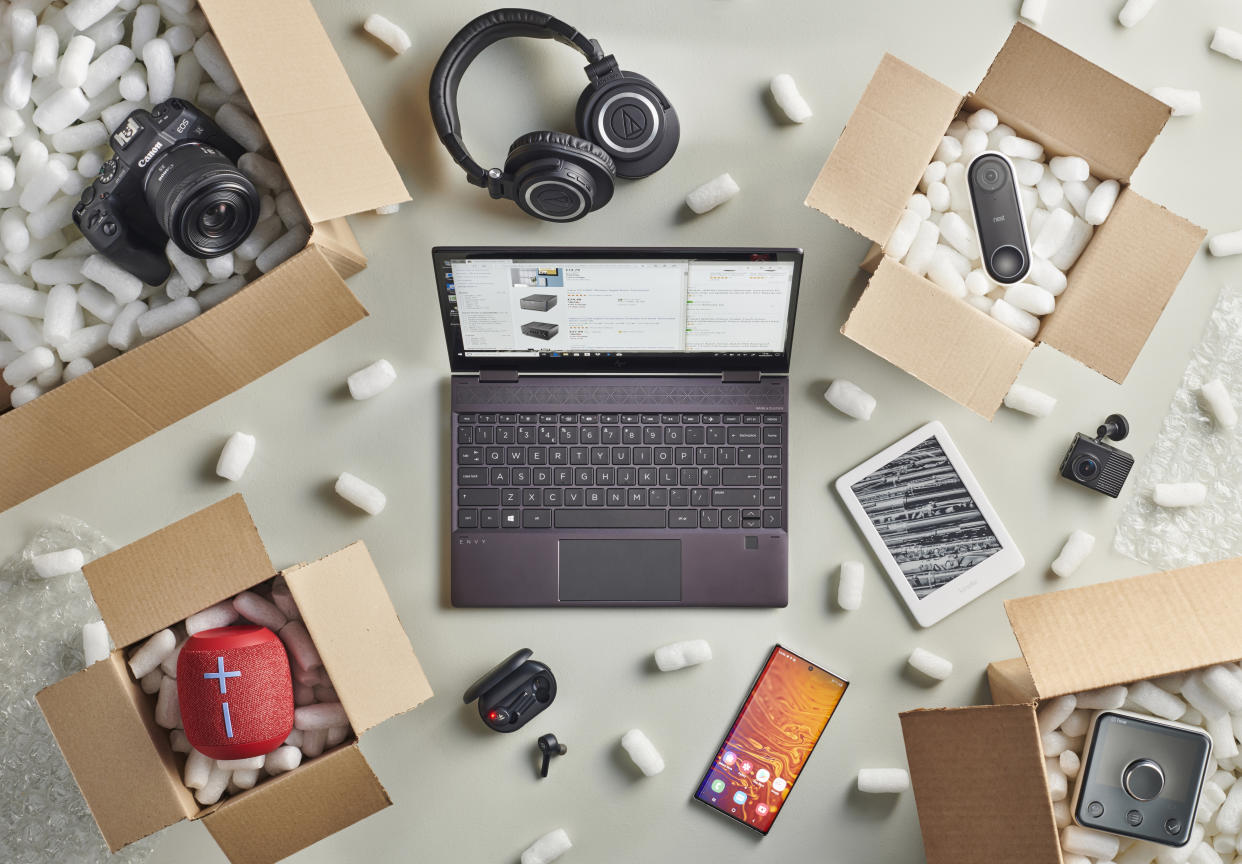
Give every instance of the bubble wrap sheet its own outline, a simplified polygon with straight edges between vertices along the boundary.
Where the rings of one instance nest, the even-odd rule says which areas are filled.
[[[1163,571],[1242,555],[1242,426],[1229,430],[1218,427],[1198,398],[1197,389],[1215,377],[1223,382],[1235,406],[1242,407],[1242,288],[1224,287],[1206,327],[1201,343],[1196,347],[1153,448],[1138,465],[1130,495],[1116,530],[1115,548],[1120,552]],[[1150,496],[1156,483],[1197,481],[1207,486],[1207,499],[1202,505],[1185,508],[1156,507]]]
[[[111,857],[34,698],[37,691],[83,668],[82,625],[100,617],[82,573],[46,580],[37,576],[31,561],[35,555],[72,547],[80,549],[88,561],[111,550],[103,535],[80,521],[64,518],[40,530],[23,550],[0,565],[0,860],[6,864],[83,864],[108,861],[112,864],[138,864],[148,859],[155,844],[147,839]]]

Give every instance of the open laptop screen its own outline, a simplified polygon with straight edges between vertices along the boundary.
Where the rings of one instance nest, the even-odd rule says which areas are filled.
[[[438,247],[432,251],[451,366],[455,372],[500,368],[522,371],[651,371],[680,372],[743,369],[772,372],[788,371],[802,252],[792,249],[486,248],[472,247]]]

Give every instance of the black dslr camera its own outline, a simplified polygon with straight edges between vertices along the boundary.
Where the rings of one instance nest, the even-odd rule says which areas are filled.
[[[1081,433],[1076,434],[1074,440],[1061,465],[1060,476],[1113,498],[1117,498],[1135,462],[1131,455],[1105,442],[1105,438],[1119,441],[1127,437],[1129,430],[1128,422],[1120,413],[1107,416],[1105,423],[1098,428],[1095,439]]]
[[[98,251],[151,286],[163,283],[171,272],[164,248],[169,237],[186,254],[199,258],[213,258],[232,251],[246,239],[258,221],[259,195],[254,185],[235,165],[245,150],[188,101],[173,98],[157,105],[149,112],[140,109],[133,111],[109,138],[115,156],[103,163],[95,182],[84,190],[72,214],[75,224]]]

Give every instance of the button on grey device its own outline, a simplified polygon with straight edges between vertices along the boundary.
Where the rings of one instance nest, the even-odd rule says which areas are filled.
[[[1164,773],[1159,764],[1149,759],[1139,759],[1130,764],[1126,769],[1123,775],[1123,785],[1129,795],[1139,801],[1149,801],[1157,797],[1163,787],[1165,778]]]
[[[1104,807],[1102,803],[1098,801],[1093,801],[1087,806],[1087,811],[1090,816],[1094,818],[1098,818],[1104,814]]]
[[[1132,827],[1137,827],[1142,824],[1143,816],[1141,812],[1137,810],[1131,810],[1127,812],[1126,817],[1127,823]]]

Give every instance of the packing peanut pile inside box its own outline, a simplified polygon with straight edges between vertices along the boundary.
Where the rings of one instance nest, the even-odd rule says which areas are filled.
[[[1056,299],[1067,287],[1067,275],[1089,243],[1096,227],[1104,224],[1121,188],[1116,180],[1101,182],[1090,174],[1088,162],[1079,156],[1055,156],[1047,160],[1043,145],[1020,137],[987,108],[955,118],[943,139],[884,250],[894,259],[1028,339],[1033,339],[1039,331],[1040,318],[1055,311]],[[991,281],[982,267],[978,235],[971,210],[966,174],[972,160],[985,151],[998,151],[1013,159],[1033,254],[1026,280],[1005,287]]]

